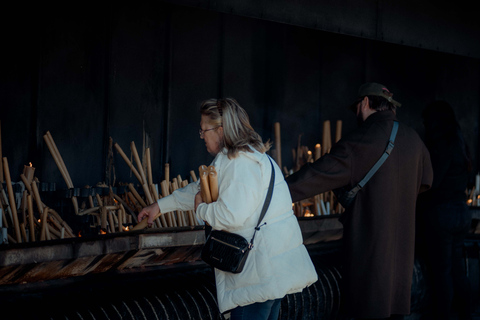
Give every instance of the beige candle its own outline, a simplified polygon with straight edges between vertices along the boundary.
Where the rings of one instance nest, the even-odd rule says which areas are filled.
[[[148,205],[145,202],[138,193],[134,187],[132,183],[131,182],[128,186],[130,190],[142,207],[146,207]]]
[[[31,185],[31,188],[33,192],[34,199],[36,203],[38,211],[40,214],[40,216],[43,212],[45,206],[42,202],[40,197],[38,189],[37,184],[34,180]]]
[[[169,195],[170,194],[169,189],[169,183],[167,180],[163,180],[161,183],[162,196],[165,197]],[[166,215],[166,219],[167,225],[168,227],[172,227],[174,226],[173,217],[173,213],[171,212],[167,212]]]
[[[13,221],[13,216],[11,208],[9,204],[8,198],[5,192],[5,190],[4,188],[0,188],[1,190],[2,201],[3,203],[6,207],[7,212],[9,217],[10,217],[10,221]],[[6,221],[8,220],[5,220],[4,227],[8,227],[8,223]],[[3,165],[2,166],[3,168]]]
[[[101,229],[106,231],[107,229],[107,209],[105,207],[101,207]]]
[[[316,144],[315,147],[315,155],[314,159],[315,161],[319,159],[321,156],[321,146],[320,144]]]
[[[49,208],[49,212],[61,225],[61,226],[65,228],[68,235],[72,237],[74,237],[73,231],[69,226],[60,216],[56,211],[51,208]]]
[[[70,189],[74,187],[71,179],[62,157],[58,150],[58,149],[49,131],[46,131],[48,132],[44,135],[44,139],[50,152],[51,152],[52,156],[64,179],[68,188]]]
[[[72,202],[74,209],[75,214],[77,214],[78,216],[79,212],[78,201],[76,197],[77,196],[72,196]]]
[[[0,161],[0,182],[1,184],[4,180],[4,176],[3,163],[4,162]],[[1,120],[0,123],[0,159],[3,159],[2,153],[2,149],[1,128]],[[1,233],[1,229],[0,231]]]
[[[20,223],[20,229],[22,237],[22,241],[25,242],[29,242],[29,239],[27,237],[25,225],[22,221],[22,223]]]
[[[3,164],[4,174],[7,186],[7,189],[9,197],[9,206],[11,209],[13,221],[17,243],[22,243],[20,229],[17,212],[16,204],[13,192],[13,189],[10,176],[8,161],[6,157],[4,157],[3,160]]]
[[[200,182],[202,193],[202,197],[204,202],[208,204],[212,202],[212,200],[209,185],[208,176],[208,172],[206,171],[204,171],[200,173]]]
[[[31,182],[29,183],[27,180],[27,179],[23,173],[19,175],[21,176],[20,177],[26,188],[29,194],[32,195]]]
[[[103,206],[103,201],[99,194],[97,192],[96,196],[97,202],[99,206]]]
[[[192,181],[195,182],[197,181],[197,178],[194,170],[192,170],[191,169],[190,174],[192,178]]]
[[[219,195],[218,184],[218,180],[217,173],[215,170],[215,168],[213,168],[213,171],[210,171],[208,177],[210,190],[211,196],[212,203],[213,202],[217,201]]]
[[[119,143],[115,143],[114,145],[118,152],[127,164],[137,179],[141,182],[142,180],[142,178],[136,168],[135,168],[130,160],[123,151],[121,147],[117,144]]]
[[[24,168],[23,173],[27,181],[26,185],[30,185],[33,180],[34,176],[35,168],[33,167],[31,161],[27,167],[25,164]]]
[[[170,168],[169,163],[165,163],[164,171],[165,179],[169,184],[170,181]]]
[[[322,155],[323,155],[329,152],[331,145],[331,129],[330,122],[329,120],[325,120],[323,124],[322,144]]]
[[[275,139],[276,159],[275,159],[277,163],[280,168],[282,167],[281,154],[281,134],[280,125],[279,121],[274,123]]]
[[[29,224],[30,240],[31,242],[35,242],[35,229],[34,218],[33,203],[32,196],[30,195],[27,196],[28,216]]]
[[[153,184],[153,176],[152,172],[151,161],[150,148],[146,148],[145,152],[146,162],[147,174],[148,180],[148,184],[151,185]]]
[[[341,139],[342,131],[342,120],[337,120],[336,125],[336,129],[335,142],[337,142]]]
[[[134,141],[133,140],[130,144],[131,150],[138,169],[137,169],[140,174],[141,180],[139,181],[142,185],[146,183],[147,183],[145,174],[143,168],[143,166],[136,148]]]
[[[47,236],[46,237],[47,229],[47,223],[48,207],[45,207],[41,216],[41,229],[40,227],[41,232],[40,237],[40,241],[42,241],[46,240]]]
[[[123,214],[122,210],[118,210],[117,212],[118,218],[117,216],[118,220],[118,232],[123,232]]]
[[[150,192],[150,190],[146,183],[145,182],[142,186],[143,188],[146,199],[146,201],[148,202],[148,206],[149,205],[153,203],[154,203],[153,197],[152,196]]]

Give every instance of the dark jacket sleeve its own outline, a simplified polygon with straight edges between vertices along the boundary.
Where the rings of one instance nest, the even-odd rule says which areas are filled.
[[[286,181],[289,187],[293,202],[299,201],[327,191],[333,190],[348,185],[350,182],[351,160],[349,152],[348,144],[340,141],[331,149],[330,153],[326,154],[316,161],[312,163],[308,163],[295,173],[287,177]]]

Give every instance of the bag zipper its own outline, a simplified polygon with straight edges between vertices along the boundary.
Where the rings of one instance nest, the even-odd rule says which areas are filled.
[[[212,236],[212,238],[211,236],[212,240],[214,240],[223,244],[231,247],[242,251],[243,253],[245,250],[240,248],[240,247],[235,246],[231,244],[218,239]]]

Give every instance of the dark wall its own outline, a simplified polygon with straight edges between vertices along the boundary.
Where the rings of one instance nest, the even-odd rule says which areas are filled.
[[[11,16],[3,24],[6,57],[0,77],[0,117],[2,132],[3,156],[8,158],[12,180],[18,181],[24,165],[31,161],[41,182],[56,182],[59,188],[64,188],[65,184],[43,140],[43,134],[50,131],[63,157],[75,186],[94,185],[99,182],[137,182],[115,150],[108,150],[110,136],[130,156],[130,142],[134,141],[139,152],[151,146],[155,183],[163,179],[163,165],[171,162],[171,175],[187,177],[189,171],[212,161],[198,135],[199,121],[198,106],[203,99],[228,96],[236,98],[249,114],[253,125],[265,140],[273,138],[273,123],[279,121],[282,127],[282,163],[292,168],[291,148],[295,148],[300,134],[303,144],[312,149],[321,139],[323,121],[343,121],[344,135],[356,126],[354,116],[345,109],[354,100],[359,85],[367,81],[376,81],[386,85],[403,105],[398,114],[398,118],[422,134],[421,110],[433,99],[445,99],[453,105],[475,158],[476,173],[478,169],[478,131],[480,99],[480,64],[478,59],[332,33],[158,1],[154,4],[111,4],[79,7],[74,9],[39,7],[26,11],[11,10]],[[115,176],[107,176],[110,151],[114,151]]]

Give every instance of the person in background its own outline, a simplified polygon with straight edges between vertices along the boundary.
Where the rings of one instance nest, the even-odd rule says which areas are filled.
[[[359,192],[353,202],[340,217],[343,224],[343,253],[341,319],[401,319],[410,312],[411,290],[414,260],[415,228],[415,207],[418,194],[430,187],[433,177],[429,153],[422,140],[414,130],[400,123],[394,144],[394,149],[380,168]],[[294,202],[331,190],[348,186],[349,190],[360,182],[385,151],[396,117],[396,108],[401,105],[392,98],[392,93],[383,85],[376,83],[365,83],[359,89],[357,99],[350,108],[355,113],[360,124],[358,128],[333,145],[330,152],[312,163],[308,163],[295,173],[286,178]]]
[[[450,319],[452,312],[452,300],[456,296],[458,319],[471,319],[471,289],[463,261],[463,246],[465,237],[470,228],[472,216],[466,204],[466,191],[468,179],[468,175],[471,170],[471,162],[468,149],[452,108],[446,101],[434,101],[425,108],[422,114],[425,130],[425,143],[430,153],[434,174],[432,188],[419,198],[419,217],[422,226],[419,232],[424,246],[422,256],[426,257],[427,270],[426,275],[430,289],[431,301],[427,318],[434,320]]]
[[[267,151],[271,145],[263,143],[261,138],[251,126],[246,112],[233,98],[205,100],[201,106],[200,138],[204,140],[207,151],[215,157],[212,163],[218,175],[219,195],[218,200],[208,204],[204,202],[199,191],[198,183],[192,183],[142,210],[137,217],[139,221],[146,218],[151,225],[156,214],[177,210],[195,210],[197,218],[205,221],[215,230],[224,230],[241,235],[247,239],[251,239],[264,203],[272,171]],[[299,292],[318,280],[317,274],[303,242],[302,234],[297,220],[292,211],[292,202],[289,191],[279,167],[274,163],[275,177],[272,199],[261,226],[256,234],[254,246],[248,257],[243,271],[237,275],[215,269],[217,296],[220,312],[231,310],[230,320],[278,319],[282,298],[287,294]]]

